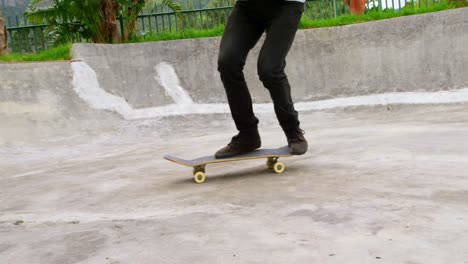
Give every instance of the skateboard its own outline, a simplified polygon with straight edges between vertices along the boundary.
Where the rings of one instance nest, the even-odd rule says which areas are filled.
[[[162,156],[167,160],[188,167],[193,167],[193,175],[195,183],[201,184],[205,182],[206,178],[205,169],[207,164],[239,161],[246,160],[266,158],[267,159],[266,166],[270,169],[279,174],[285,171],[286,167],[283,163],[278,161],[279,158],[284,157],[288,157],[292,156],[289,151],[287,146],[279,148],[273,149],[260,149],[240,155],[228,158],[218,159],[215,158],[214,155],[206,156],[190,160],[187,160],[170,155],[166,155]]]

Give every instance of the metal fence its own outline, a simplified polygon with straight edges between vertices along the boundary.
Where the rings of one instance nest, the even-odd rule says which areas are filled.
[[[147,6],[139,16],[137,21],[138,25],[138,34],[144,37],[150,34],[156,34],[164,32],[177,32],[192,29],[198,30],[211,29],[225,24],[236,0],[180,0],[181,10],[176,14],[166,6],[162,5]],[[10,52],[21,53],[33,53],[45,50],[51,47],[53,42],[51,31],[47,25],[31,25],[21,16],[13,17],[6,17],[5,22],[9,36],[8,40],[8,44]],[[348,12],[347,8],[343,4],[342,0],[307,0],[304,15],[311,20],[333,18]],[[387,9],[394,10],[398,10],[407,5],[417,6],[432,3],[438,0],[368,0],[366,7],[367,10],[383,10]],[[121,31],[123,24],[119,22]]]
[[[8,37],[8,47],[10,52],[19,53],[36,53],[48,49],[51,45],[51,41],[50,36],[47,29],[47,25],[26,25],[28,26],[8,27],[7,25]]]
[[[152,8],[145,9],[139,17],[137,21],[139,30],[141,35],[148,33],[171,32],[176,32],[190,29],[201,30],[214,28],[225,24],[234,4],[234,0],[185,0],[182,4],[182,10],[176,14],[171,10],[165,6],[160,5],[156,5]]]

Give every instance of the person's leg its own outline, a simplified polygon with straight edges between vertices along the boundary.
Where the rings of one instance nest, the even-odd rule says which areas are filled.
[[[264,30],[261,26],[250,20],[247,3],[242,2],[238,2],[235,6],[227,22],[221,42],[218,60],[218,69],[224,86],[234,122],[237,128],[241,132],[248,132],[257,130],[258,119],[254,115],[251,97],[249,90],[244,77],[243,70],[249,51],[256,45]]]
[[[260,80],[269,91],[274,104],[275,113],[281,126],[286,134],[290,147],[290,151],[294,154],[304,154],[307,150],[307,143],[300,128],[300,124],[297,111],[295,110],[291,95],[291,88],[288,79],[284,70],[286,66],[286,57],[292,45],[305,4],[294,2],[283,2],[280,6],[272,18],[271,22],[267,28],[267,35],[259,56],[258,63],[258,72]]]
[[[243,70],[248,53],[255,45],[261,36],[264,30],[262,26],[254,22],[250,17],[248,4],[244,2],[237,2],[228,20],[221,42],[218,60],[218,68],[226,93],[232,116],[239,134],[233,138],[231,142],[225,147],[216,152],[215,156],[218,158],[224,158],[233,156],[253,150],[261,146],[261,142],[257,127],[258,121],[254,114],[251,96],[244,77]]]

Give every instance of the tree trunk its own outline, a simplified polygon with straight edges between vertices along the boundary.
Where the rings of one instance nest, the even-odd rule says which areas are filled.
[[[100,5],[100,11],[102,15],[102,21],[100,27],[99,25],[100,36],[97,36],[93,41],[97,43],[120,43],[120,38],[117,23],[117,17],[118,5],[115,1],[111,0],[101,0]]]
[[[133,34],[136,28],[137,24],[136,24],[138,17],[138,15],[142,9],[144,5],[142,5],[140,0],[132,0],[132,4],[130,8],[126,10],[126,14],[124,17],[124,23],[122,36],[122,40],[123,42],[127,42],[131,38],[131,34]]]
[[[0,13],[0,55],[5,54],[6,54],[8,50],[7,49],[7,32],[6,28],[3,24],[3,19]]]

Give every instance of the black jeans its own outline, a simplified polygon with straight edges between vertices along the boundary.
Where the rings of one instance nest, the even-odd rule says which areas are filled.
[[[262,1],[249,0],[237,2],[228,20],[221,43],[218,61],[218,68],[227,96],[232,116],[238,131],[248,133],[257,130],[258,120],[254,115],[251,96],[244,77],[243,70],[248,53],[255,45],[264,32],[266,32],[266,38],[259,55],[258,62],[258,75],[263,84],[269,91],[273,102],[276,115],[282,128],[286,131],[299,128],[298,115],[291,97],[291,88],[284,70],[286,66],[286,57],[292,45],[304,7],[303,3],[278,0]]]

